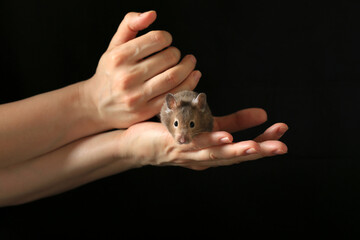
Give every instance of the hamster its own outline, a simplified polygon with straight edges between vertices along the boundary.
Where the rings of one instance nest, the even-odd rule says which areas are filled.
[[[166,97],[160,113],[160,121],[165,125],[178,144],[187,144],[191,142],[194,136],[202,132],[211,132],[213,129],[213,117],[207,103],[205,93],[198,93],[191,91],[182,91],[175,94],[168,93]]]

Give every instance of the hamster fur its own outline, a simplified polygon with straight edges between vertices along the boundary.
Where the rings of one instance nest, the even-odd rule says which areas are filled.
[[[160,113],[161,122],[165,125],[178,144],[189,144],[197,134],[204,132],[211,132],[213,129],[213,117],[207,103],[205,93],[198,93],[191,91],[182,91],[175,94],[168,93],[166,97]]]

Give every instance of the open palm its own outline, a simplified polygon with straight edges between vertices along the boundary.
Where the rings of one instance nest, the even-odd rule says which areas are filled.
[[[210,133],[203,133],[196,136],[190,144],[178,145],[163,124],[155,122],[144,122],[136,124],[127,129],[122,136],[129,153],[136,154],[134,157],[140,161],[142,165],[172,165],[181,166],[197,170],[202,170],[211,167],[229,165],[239,163],[244,161],[258,159],[264,157],[287,153],[287,146],[278,139],[289,129],[285,123],[277,123],[268,128],[264,133],[252,140],[233,143],[232,133],[256,126],[266,121],[267,117],[265,110],[255,108],[251,108],[242,110],[226,116],[214,118],[214,131]]]

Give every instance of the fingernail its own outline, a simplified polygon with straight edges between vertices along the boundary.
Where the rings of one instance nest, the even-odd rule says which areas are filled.
[[[247,154],[253,154],[257,153],[257,150],[255,148],[251,148],[247,150],[244,152]]]
[[[221,138],[220,141],[222,143],[231,143],[230,139],[228,138],[230,137],[223,137],[225,138]]]

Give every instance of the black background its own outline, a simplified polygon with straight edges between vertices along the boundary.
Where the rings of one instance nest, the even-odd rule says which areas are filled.
[[[214,115],[224,115],[248,107],[260,107],[268,110],[268,122],[256,128],[235,134],[236,141],[251,139],[275,122],[286,122],[290,128],[283,140],[290,148],[287,155],[198,172],[174,167],[147,167],[128,171],[56,196],[19,206],[0,209],[0,236],[8,237],[72,236],[71,231],[94,237],[106,236],[119,238],[125,235],[161,235],[166,228],[171,230],[169,237],[194,231],[196,235],[233,234],[242,238],[243,234],[274,236],[338,236],[342,239],[352,239],[358,232],[359,165],[358,160],[359,109],[360,45],[360,4],[355,1],[338,1],[334,3],[313,1],[180,1],[43,1],[1,2],[1,70],[0,103],[10,102],[62,87],[88,78],[93,75],[100,57],[125,14],[130,11],[157,10],[158,20],[146,31],[158,29],[167,30],[173,35],[173,45],[179,48],[183,55],[193,53],[198,61],[197,68],[204,74],[196,90],[206,93]]]

